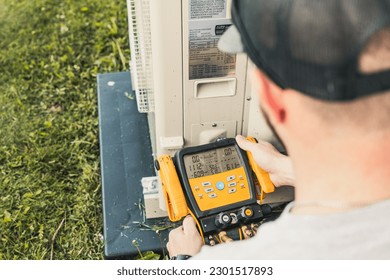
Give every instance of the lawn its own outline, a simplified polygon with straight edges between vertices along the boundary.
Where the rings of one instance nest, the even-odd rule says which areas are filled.
[[[96,74],[127,70],[130,56],[128,41],[126,1],[122,0],[33,0],[0,0],[0,194],[0,259],[103,259],[102,216],[96,87]]]

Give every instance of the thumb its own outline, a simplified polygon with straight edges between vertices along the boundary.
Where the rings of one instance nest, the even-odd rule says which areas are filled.
[[[237,143],[241,149],[252,152],[256,149],[257,143],[252,142],[247,140],[244,136],[240,135],[237,135],[236,138]]]
[[[183,231],[186,232],[190,232],[197,231],[197,228],[195,220],[190,216],[188,215],[183,221]]]

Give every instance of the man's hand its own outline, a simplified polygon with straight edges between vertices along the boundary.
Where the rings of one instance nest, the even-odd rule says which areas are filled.
[[[256,163],[263,169],[269,173],[271,181],[274,183],[275,187],[286,185],[294,186],[295,182],[295,178],[291,161],[289,157],[284,155],[280,153],[269,143],[264,141],[260,141],[256,143],[248,141],[245,137],[239,135],[235,137],[238,144],[243,150],[251,152]]]
[[[173,257],[179,255],[188,255],[193,256],[199,252],[203,244],[202,239],[197,229],[195,221],[191,216],[187,216],[183,221],[183,225],[173,230],[169,234],[169,242],[167,243],[167,247],[170,257]]]

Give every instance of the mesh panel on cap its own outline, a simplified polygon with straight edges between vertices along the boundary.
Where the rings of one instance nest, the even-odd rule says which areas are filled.
[[[376,75],[365,75],[359,72],[358,65],[359,56],[369,38],[377,31],[386,26],[390,25],[390,0],[234,0],[233,5],[233,21],[239,30],[245,50],[254,63],[281,87],[289,87],[318,98],[330,100],[349,100],[385,89],[390,89],[390,71],[385,71]]]
[[[248,9],[244,10],[244,17],[250,19],[257,19],[256,21],[252,20],[250,22],[246,21],[249,25],[251,25],[250,29],[256,30],[257,34],[256,35],[260,42],[267,48],[272,49],[276,47],[277,41],[277,23],[276,25],[278,9],[279,11],[280,1],[278,0],[276,1],[269,1],[263,4],[266,6],[262,9]]]
[[[364,33],[367,28],[371,29],[377,15],[381,13],[379,5],[376,1],[326,0],[328,1],[318,1],[296,0],[292,7],[289,25],[290,47],[292,56],[297,59],[323,65],[332,65],[344,63],[356,55],[354,52],[368,39]],[[355,1],[354,5],[350,4]]]

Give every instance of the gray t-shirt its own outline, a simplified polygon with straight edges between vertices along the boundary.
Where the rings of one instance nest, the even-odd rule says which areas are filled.
[[[292,205],[288,205],[280,217],[275,221],[264,224],[260,227],[256,236],[251,239],[218,245],[214,247],[204,246],[200,253],[191,259],[320,259],[390,259],[390,199],[382,202],[343,213],[316,215],[297,215],[289,213]]]

